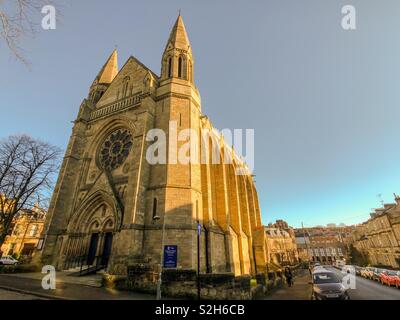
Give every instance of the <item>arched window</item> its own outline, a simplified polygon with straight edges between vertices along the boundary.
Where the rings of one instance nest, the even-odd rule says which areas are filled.
[[[124,91],[123,95],[126,96],[128,91],[128,87],[129,83],[127,82],[126,82],[124,87]]]
[[[168,59],[168,77],[171,77],[172,75],[172,59],[170,56]]]
[[[191,82],[193,82],[192,65],[192,62],[190,61],[189,60],[188,67],[188,80]]]
[[[123,86],[122,97],[124,97],[128,95],[129,93],[128,88],[130,79],[129,77],[125,77]]]
[[[154,219],[157,215],[157,198],[154,198],[153,201],[153,207],[152,218]]]
[[[178,62],[178,77],[181,78],[182,78],[182,57],[179,57]]]

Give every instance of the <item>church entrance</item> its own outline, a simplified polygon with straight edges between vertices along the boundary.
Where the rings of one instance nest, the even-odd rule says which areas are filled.
[[[89,249],[87,259],[87,265],[92,265],[94,262],[96,255],[98,245],[99,235],[98,233],[92,233],[91,235]]]
[[[74,220],[69,224],[69,234],[68,241],[63,249],[65,253],[65,261],[63,267],[66,271],[72,269],[79,267],[89,268],[89,267],[97,269],[102,268],[106,268],[112,258],[112,251],[113,239],[116,223],[116,215],[112,206],[100,199],[95,198],[98,205],[93,206],[91,201],[89,201],[87,207],[85,207],[76,215]]]
[[[112,244],[113,234],[112,232],[106,232],[104,238],[103,250],[101,258],[101,265],[105,267],[108,265],[109,258],[111,253]]]

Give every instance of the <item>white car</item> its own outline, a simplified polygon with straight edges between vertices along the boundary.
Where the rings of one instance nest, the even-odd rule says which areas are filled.
[[[18,262],[19,261],[15,259],[11,256],[4,256],[0,258],[0,265],[16,265]]]

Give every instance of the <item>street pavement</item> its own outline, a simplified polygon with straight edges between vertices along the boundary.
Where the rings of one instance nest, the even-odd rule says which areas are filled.
[[[41,300],[44,298],[40,298],[36,296],[22,293],[18,292],[0,289],[0,300]]]
[[[355,289],[349,289],[349,293],[350,299],[355,300],[400,300],[400,290],[395,287],[389,287],[385,285],[380,284],[379,282],[367,279],[357,276],[356,278]],[[326,267],[327,270],[333,271],[342,277],[343,275],[340,270],[333,267]]]
[[[100,288],[96,287],[73,283],[61,283],[57,282],[56,289],[52,290],[53,289],[46,290],[42,288],[41,280],[28,278],[22,276],[2,274],[0,276],[0,289],[4,295],[4,297],[11,297],[9,296],[21,297],[17,293],[26,295],[34,299],[42,298],[49,299],[85,300],[150,300],[155,299],[154,295],[147,294],[128,291],[122,291],[104,288]],[[0,299],[3,299],[3,297],[0,292]]]
[[[311,280],[310,274],[308,270],[299,270],[298,274],[294,279],[294,283],[292,287],[288,287],[285,283],[282,288],[277,289],[270,292],[264,300],[310,300],[311,296],[311,286],[309,283]]]

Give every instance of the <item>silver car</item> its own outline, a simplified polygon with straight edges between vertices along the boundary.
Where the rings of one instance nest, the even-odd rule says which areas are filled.
[[[15,259],[11,256],[4,256],[0,258],[0,265],[14,265],[18,264],[18,260]]]
[[[332,299],[337,300],[349,300],[349,296],[347,290],[343,284],[341,278],[335,273],[330,271],[323,270],[312,273],[312,300],[328,300]]]

